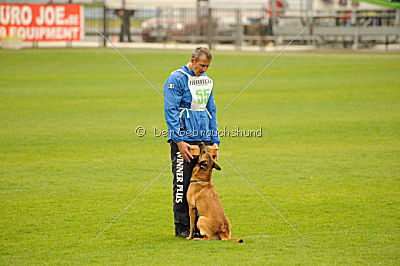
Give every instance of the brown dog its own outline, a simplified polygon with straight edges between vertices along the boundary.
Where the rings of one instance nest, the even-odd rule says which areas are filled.
[[[211,177],[213,168],[221,170],[220,166],[215,162],[210,152],[209,147],[202,144],[200,147],[200,153],[198,163],[194,168],[192,174],[189,189],[188,187],[187,198],[189,207],[190,225],[190,234],[186,239],[192,239],[195,225],[196,213],[199,217],[197,223],[197,227],[200,231],[201,235],[206,236],[203,238],[193,238],[196,240],[212,240],[216,239],[227,240],[242,243],[243,239],[231,239],[230,224],[223,210],[222,205],[212,182],[211,181]]]

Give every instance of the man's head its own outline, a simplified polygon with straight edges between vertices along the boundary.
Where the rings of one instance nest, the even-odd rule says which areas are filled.
[[[212,57],[211,53],[207,48],[203,47],[197,47],[192,53],[191,62],[193,71],[196,76],[200,76],[205,72],[206,72],[211,63]]]

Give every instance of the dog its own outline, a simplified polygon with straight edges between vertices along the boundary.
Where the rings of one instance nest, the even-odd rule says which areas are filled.
[[[193,238],[196,215],[199,217],[197,221],[197,227],[204,238],[194,238],[194,240],[227,240],[242,243],[244,239],[231,239],[230,223],[223,210],[222,205],[212,182],[211,181],[212,169],[221,170],[221,168],[213,158],[210,152],[210,148],[202,143],[200,146],[200,153],[197,164],[194,168],[192,174],[189,187],[187,193],[187,199],[189,208],[190,224],[190,233],[187,239],[189,240]]]

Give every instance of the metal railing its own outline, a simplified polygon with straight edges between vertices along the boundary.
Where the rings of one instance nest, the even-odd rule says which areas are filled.
[[[147,9],[135,10],[134,14],[130,19],[130,32],[132,41],[139,42],[184,43],[207,43],[211,46],[215,44],[233,44],[239,49],[243,46],[250,46],[254,45],[263,46],[267,44],[280,44],[295,35],[305,26],[306,30],[297,38],[295,44],[312,44],[320,46],[368,46],[379,43],[398,43],[400,34],[399,9],[367,10],[357,10],[353,9],[333,11],[320,10],[307,13],[303,10],[287,10],[274,17],[269,17],[265,10],[259,9],[211,9],[207,8],[195,9],[180,9],[164,8],[155,10]],[[121,28],[121,19],[115,15],[115,11],[105,9],[105,34],[117,41]],[[87,28],[88,35],[95,33],[93,29]]]
[[[279,45],[298,33],[302,28],[306,28],[293,44],[311,44],[319,46],[355,47],[366,47],[376,44],[399,43],[400,31],[400,9],[392,9],[384,8],[377,10],[344,9],[336,10],[282,10],[275,12],[261,8],[257,9],[241,9],[217,8],[213,9],[202,6],[195,8],[144,8],[133,10],[113,9],[107,8],[103,0],[62,0],[44,1],[39,0],[35,3],[77,3],[84,6],[84,30],[85,34],[84,41],[96,41],[106,46],[105,40],[97,33],[96,28],[101,30],[104,35],[115,41],[120,41],[170,43],[206,43],[210,46],[217,44],[232,44],[238,49],[244,46],[257,46],[261,48],[267,45]],[[32,1],[16,0],[5,0],[6,3],[29,3]]]

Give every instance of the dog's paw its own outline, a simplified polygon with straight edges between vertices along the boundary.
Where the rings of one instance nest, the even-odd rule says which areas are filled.
[[[189,235],[186,239],[189,240],[193,239],[193,236]]]

